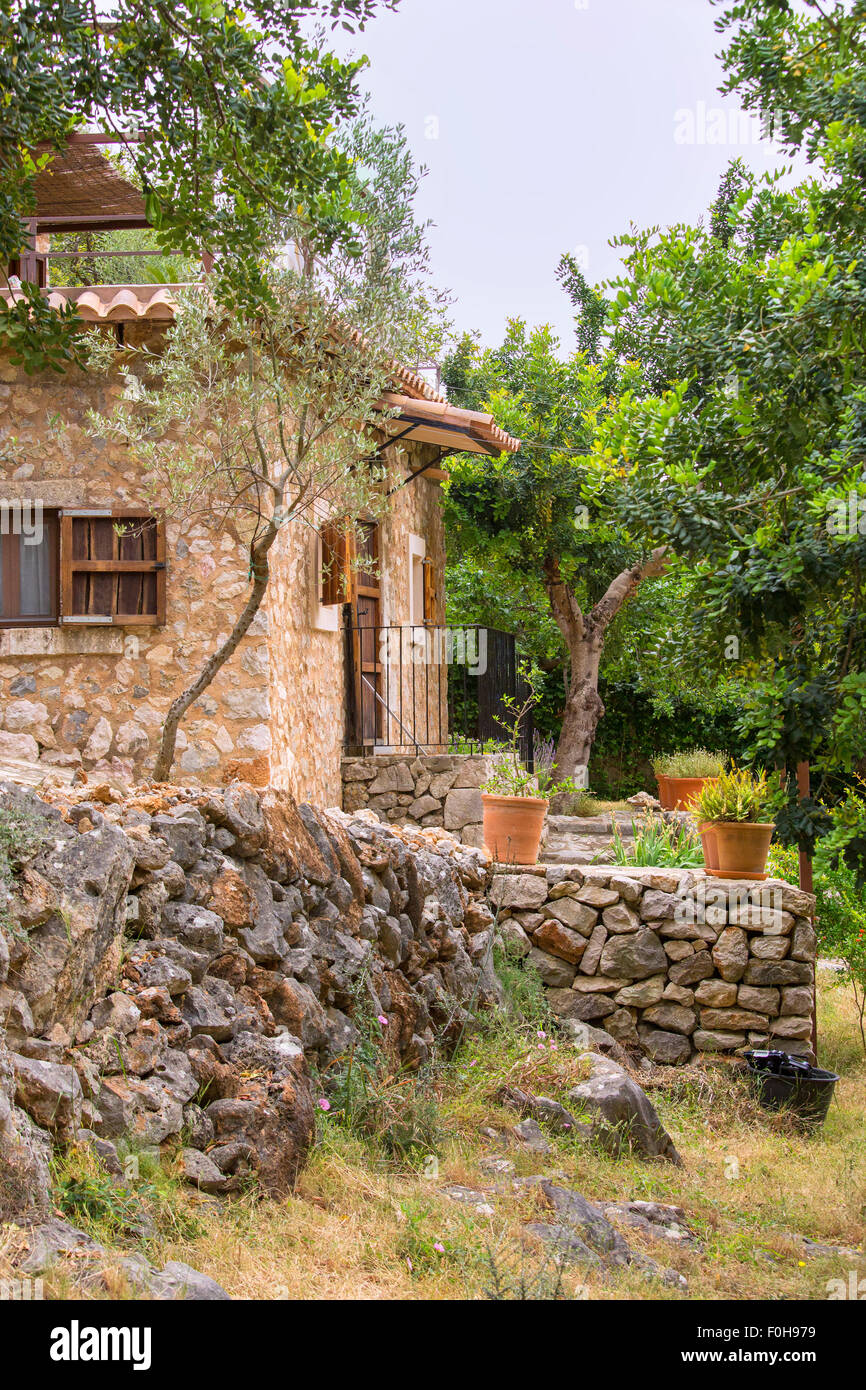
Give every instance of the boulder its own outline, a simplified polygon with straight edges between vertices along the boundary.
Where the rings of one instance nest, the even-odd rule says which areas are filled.
[[[45,1033],[58,1024],[74,1034],[106,987],[116,979],[120,968],[120,946],[126,919],[126,895],[134,864],[132,849],[123,831],[107,822],[83,834],[63,822],[33,794],[4,783],[0,787],[5,802],[45,822],[46,844],[30,865],[53,890],[54,902],[49,916],[28,930],[26,943],[8,977],[8,985],[24,994],[30,1007],[36,1032]]]
[[[538,928],[533,937],[534,943],[539,949],[575,965],[580,961],[587,947],[587,941],[585,937],[565,926],[559,920],[549,919]]]
[[[618,934],[626,934],[638,931],[641,924],[641,920],[638,914],[624,903],[619,902],[615,905],[605,908],[602,914],[602,920],[604,925],[610,932]],[[595,890],[600,892],[605,890]]]
[[[28,1113],[37,1124],[48,1129],[64,1129],[74,1125],[81,1111],[83,1095],[78,1075],[72,1066],[48,1061],[42,1061],[15,1054],[8,1054],[15,1080],[15,1099],[17,1104]]]
[[[600,1145],[615,1156],[629,1149],[641,1157],[665,1159],[678,1165],[681,1161],[670,1137],[663,1127],[656,1111],[646,1094],[621,1066],[610,1060],[591,1053],[586,1055],[591,1064],[591,1077],[569,1091],[569,1096],[576,1106],[591,1114],[593,1136]]]
[[[676,1065],[688,1062],[691,1055],[691,1048],[688,1038],[681,1033],[671,1032],[652,1028],[640,1027],[638,1031],[641,1045],[649,1057],[657,1064]]]
[[[575,977],[575,967],[559,957],[553,956],[533,946],[526,958],[527,965],[536,970],[545,985],[553,989],[569,989]]]
[[[697,1025],[697,1016],[694,1010],[677,1003],[668,1001],[664,1001],[643,1010],[642,1020],[666,1031],[688,1036],[694,1031]]]
[[[585,994],[570,989],[554,988],[548,991],[548,1003],[553,1013],[559,1018],[576,1019],[587,1022],[607,1017],[616,1011],[617,1006],[607,995]]]
[[[0,1221],[47,1215],[51,1210],[50,1139],[15,1102],[16,1080],[10,1055],[0,1033]]]
[[[598,913],[591,907],[570,897],[565,897],[548,903],[544,911],[568,928],[572,929],[585,937],[589,937],[598,920]]]

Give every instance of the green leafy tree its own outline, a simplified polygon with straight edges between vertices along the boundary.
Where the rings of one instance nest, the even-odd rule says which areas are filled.
[[[563,358],[556,338],[546,326],[529,331],[521,320],[511,320],[502,346],[482,352],[471,337],[460,342],[442,373],[453,400],[492,411],[500,423],[522,441],[520,451],[493,460],[464,455],[451,464],[446,506],[452,545],[488,576],[511,575],[509,590],[524,594],[536,647],[548,666],[557,664],[551,641],[551,618],[567,651],[568,668],[561,728],[555,756],[559,777],[566,778],[587,766],[603,704],[599,695],[599,670],[606,639],[616,618],[644,582],[665,572],[667,546],[644,554],[618,522],[615,509],[616,483],[609,471],[599,470],[589,455],[599,421],[610,408],[610,392],[640,385],[637,366],[615,362],[601,341],[605,310],[572,261],[563,260],[560,271],[578,312],[580,348]]]
[[[71,131],[90,123],[123,136],[143,134],[123,145],[123,161],[144,192],[147,211],[161,248],[199,259],[204,252],[216,257],[217,296],[226,303],[253,305],[268,298],[273,231],[289,211],[304,226],[306,238],[321,255],[339,243],[359,249],[358,224],[364,213],[352,201],[349,155],[333,141],[333,129],[358,113],[357,75],[364,62],[341,62],[328,50],[321,26],[327,20],[350,30],[364,25],[377,9],[393,9],[398,0],[255,0],[238,9],[210,0],[117,0],[103,19],[89,0],[0,0],[0,265],[17,256],[22,244],[22,220],[34,211],[34,180]],[[24,286],[24,299],[10,309],[0,302],[0,339],[29,371],[46,366],[60,370],[76,356],[79,324],[73,312],[56,313],[33,287]]]
[[[129,388],[108,415],[93,412],[90,425],[96,432],[127,441],[154,506],[181,521],[203,520],[212,527],[230,526],[249,546],[249,590],[225,640],[204,659],[198,673],[169,709],[154,772],[156,780],[169,779],[180,721],[239,646],[264,601],[271,578],[271,551],[290,527],[316,527],[323,512],[338,519],[380,515],[387,504],[387,464],[376,461],[374,428],[382,425],[381,396],[390,385],[393,360],[411,361],[436,351],[441,340],[441,298],[428,282],[425,232],[411,212],[415,188],[401,132],[376,132],[365,126],[354,133],[356,148],[365,152],[361,195],[370,209],[362,255],[334,247],[326,260],[317,259],[310,245],[295,241],[296,254],[272,272],[269,297],[252,313],[238,303],[219,303],[210,284],[186,290],[162,352],[154,356],[144,348],[127,350],[125,366]],[[91,334],[90,366],[106,371],[116,367],[116,344]],[[289,222],[274,229],[273,260],[298,226]],[[402,187],[396,213],[390,205]]]
[[[613,340],[638,355],[656,388],[652,394],[625,393],[599,427],[595,454],[616,478],[627,472],[620,503],[623,521],[652,542],[668,544],[692,564],[697,581],[695,623],[705,664],[721,672],[735,654],[746,699],[743,726],[755,758],[789,769],[788,799],[776,822],[785,838],[809,850],[830,822],[815,796],[798,796],[793,769],[806,759],[819,768],[826,787],[861,755],[866,716],[866,629],[862,618],[866,569],[866,492],[866,244],[864,196],[866,165],[866,5],[749,2],[731,6],[718,23],[729,35],[726,87],[759,112],[788,149],[806,149],[819,170],[792,188],[781,175],[757,180],[740,163],[729,170],[709,225],[681,226],[622,237],[626,268],[612,305]]]

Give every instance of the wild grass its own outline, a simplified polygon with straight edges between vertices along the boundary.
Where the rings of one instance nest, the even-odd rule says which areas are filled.
[[[788,1116],[761,1110],[744,1079],[724,1063],[639,1074],[684,1160],[684,1168],[627,1157],[613,1159],[565,1134],[548,1133],[550,1154],[529,1153],[511,1133],[517,1116],[496,1099],[505,1084],[553,1097],[573,1109],[567,1093],[587,1072],[575,1043],[555,1034],[540,995],[520,1001],[529,1017],[500,1013],[464,1040],[455,1058],[439,1060],[415,1077],[386,1074],[385,1112],[392,1118],[421,1104],[435,1108],[435,1134],[430,1146],[399,1152],[378,1126],[336,1120],[326,1124],[293,1196],[281,1202],[265,1201],[252,1189],[229,1199],[206,1198],[180,1183],[173,1154],[163,1152],[157,1170],[128,1185],[151,1219],[146,1238],[135,1236],[124,1211],[103,1213],[70,1197],[70,1179],[82,1180],[81,1155],[61,1172],[66,1213],[111,1248],[140,1249],[157,1264],[179,1258],[213,1276],[237,1298],[268,1299],[680,1299],[684,1294],[635,1270],[606,1275],[560,1264],[524,1227],[550,1217],[536,1186],[513,1186],[513,1179],[552,1173],[594,1202],[650,1199],[680,1205],[701,1246],[671,1246],[627,1232],[630,1243],[687,1276],[690,1299],[826,1299],[828,1280],[847,1276],[852,1260],[845,1254],[810,1259],[801,1237],[848,1248],[860,1245],[866,1214],[866,1076],[850,987],[821,971],[820,1010],[821,1061],[843,1077],[823,1128],[804,1132]],[[46,1280],[46,1297],[75,1296],[75,1283],[61,1268]],[[453,1200],[446,1190],[457,1184],[480,1194],[476,1203]],[[513,1165],[513,1172],[497,1171],[489,1160],[499,1156]],[[10,1250],[0,1232],[0,1278]],[[852,1265],[866,1276],[866,1255]]]

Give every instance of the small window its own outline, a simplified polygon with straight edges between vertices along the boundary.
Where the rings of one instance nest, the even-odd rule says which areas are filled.
[[[66,624],[162,625],[165,621],[165,544],[164,523],[153,516],[131,511],[64,510],[61,517],[60,557],[61,585],[61,621]]]
[[[16,535],[14,527],[5,528],[0,538],[0,625],[5,627],[57,625],[58,619],[58,518],[55,512],[42,512],[40,526],[20,527],[21,533]]]

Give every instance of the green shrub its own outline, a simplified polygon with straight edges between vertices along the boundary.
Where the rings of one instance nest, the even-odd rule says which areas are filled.
[[[852,985],[859,1018],[861,1044],[866,1055],[866,895],[859,885],[855,871],[842,862],[834,863],[832,850],[825,845],[821,845],[813,863],[814,888],[816,899],[816,927],[819,953],[826,957],[836,957],[844,963],[844,978]],[[768,873],[797,884],[799,873],[799,856],[796,848],[773,845],[768,860]]]

